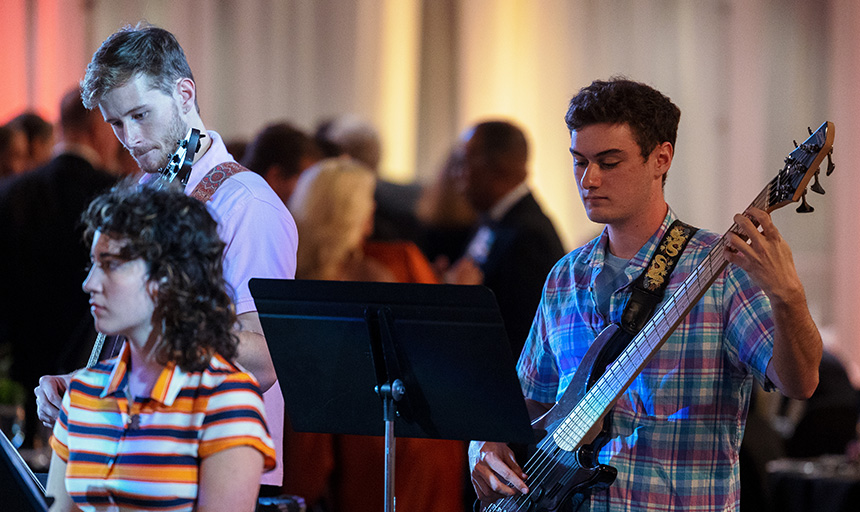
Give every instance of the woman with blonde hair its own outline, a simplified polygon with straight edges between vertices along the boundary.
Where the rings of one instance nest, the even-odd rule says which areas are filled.
[[[437,278],[415,244],[403,241],[367,242],[373,228],[375,176],[369,168],[346,156],[323,160],[303,173],[288,205],[297,225],[299,240],[296,279],[438,283]],[[286,492],[304,496],[311,510],[335,510],[341,512],[369,512],[383,509],[383,491],[384,443],[380,437],[312,434],[289,432],[285,435],[284,458],[289,461],[284,471],[284,488]],[[397,449],[396,497],[399,508],[413,512],[460,512],[462,508],[461,495],[464,481],[465,446],[462,442],[421,439],[399,439]]]
[[[364,255],[363,246],[373,229],[375,176],[369,168],[347,157],[324,159],[303,173],[288,204],[298,227],[300,241],[298,249],[296,277],[303,279],[358,281],[394,281],[393,276],[377,261]]]

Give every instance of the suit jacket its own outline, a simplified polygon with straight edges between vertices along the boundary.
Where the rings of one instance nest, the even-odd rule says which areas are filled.
[[[530,193],[516,203],[498,222],[486,224],[492,233],[492,240],[485,261],[479,265],[484,274],[484,284],[493,291],[498,302],[514,358],[518,358],[531,327],[547,275],[553,266],[566,252],[550,220],[544,213],[532,194]]]
[[[109,188],[117,180],[109,174],[96,169],[85,159],[67,152],[56,157],[40,168],[3,182],[0,186],[0,252],[3,256],[0,275],[3,291],[0,295],[0,336],[11,342],[13,357],[12,376],[32,389],[41,375],[70,371],[82,367],[81,353],[88,350],[94,339],[93,321],[89,312],[88,297],[81,289],[89,259],[89,248],[84,245],[79,220],[82,212],[97,194]]]

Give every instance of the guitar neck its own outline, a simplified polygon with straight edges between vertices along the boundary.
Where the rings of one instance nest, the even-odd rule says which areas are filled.
[[[573,450],[579,446],[593,425],[597,424],[611,408],[690,311],[698,302],[729,262],[725,258],[727,238],[730,233],[739,233],[738,224],[733,224],[704,259],[687,277],[670,297],[664,301],[648,322],[571,411],[553,435],[555,441],[562,449]],[[765,209],[771,189],[778,184],[773,180],[762,191],[748,209],[753,207]]]

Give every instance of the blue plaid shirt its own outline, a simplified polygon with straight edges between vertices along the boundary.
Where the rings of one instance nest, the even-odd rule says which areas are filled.
[[[772,353],[774,329],[770,301],[745,272],[730,263],[617,402],[611,414],[611,439],[599,453],[598,462],[616,467],[619,475],[607,492],[595,493],[590,503],[593,511],[714,511],[737,510],[740,498],[738,456],[749,404],[753,377],[768,389],[772,386],[764,374]],[[549,274],[531,331],[518,363],[518,372],[525,397],[539,402],[554,403],[561,397],[593,340],[608,323],[618,322],[630,296],[631,283],[646,267],[666,229],[676,218],[670,209],[662,225],[625,268],[627,282],[611,295],[608,320],[596,311],[594,282],[603,267],[608,238],[606,232],[560,260]],[[689,243],[671,277],[666,293],[667,299],[706,256],[720,237],[715,233],[699,230]]]

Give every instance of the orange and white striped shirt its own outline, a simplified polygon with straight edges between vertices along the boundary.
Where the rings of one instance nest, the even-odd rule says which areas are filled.
[[[197,501],[199,463],[207,456],[235,446],[248,445],[264,454],[266,471],[275,467],[275,451],[266,423],[261,393],[255,378],[218,355],[212,357],[208,366],[204,371],[188,373],[171,363],[162,372],[149,397],[137,397],[130,409],[126,395],[129,348],[124,345],[119,356],[77,373],[67,391],[51,442],[52,449],[67,463],[65,483],[67,491],[78,507],[85,511],[112,511],[128,508],[144,510],[192,511]]]

